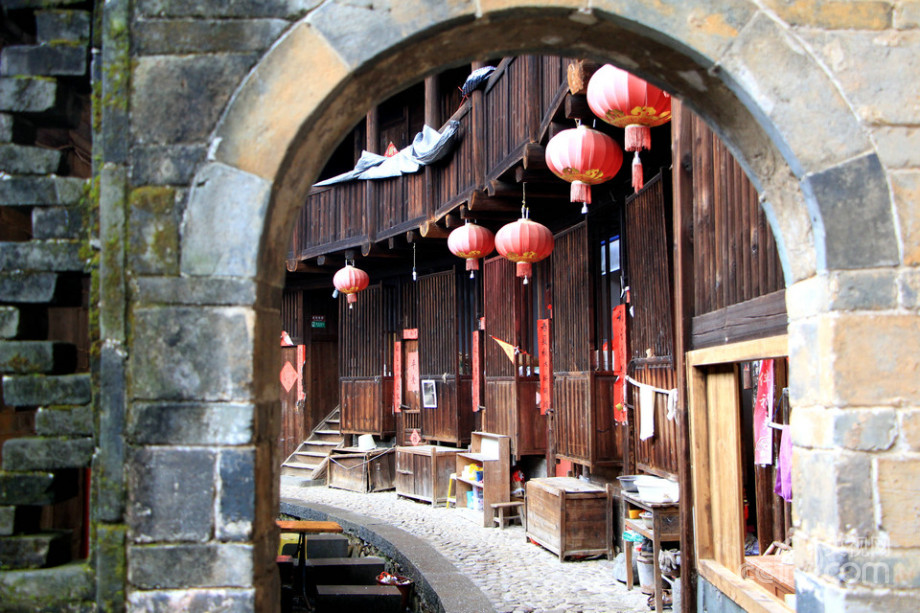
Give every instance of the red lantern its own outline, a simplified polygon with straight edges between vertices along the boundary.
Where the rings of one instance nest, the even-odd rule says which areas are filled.
[[[671,120],[671,98],[669,94],[626,71],[607,64],[596,71],[589,81],[587,92],[587,99],[590,109],[602,120],[617,127],[625,128],[625,150],[635,152],[633,163],[633,186],[636,191],[642,188],[644,182],[639,150],[651,148],[651,137],[650,128],[662,125]]]
[[[544,226],[527,218],[522,218],[514,222],[503,226],[495,236],[495,245],[499,253],[508,260],[516,263],[516,276],[523,277],[525,285],[532,273],[532,263],[543,260],[551,254],[554,246],[554,239],[550,230]]]
[[[346,266],[336,272],[333,279],[333,283],[336,289],[341,293],[346,294],[349,308],[353,308],[353,304],[357,299],[356,293],[366,289],[369,283],[369,277],[366,272],[347,263]]]
[[[454,255],[466,259],[466,270],[471,271],[470,277],[473,278],[473,271],[480,269],[478,259],[486,256],[494,250],[495,242],[493,233],[486,228],[468,222],[462,226],[452,231],[448,238],[448,248]]]
[[[571,202],[583,202],[582,213],[587,213],[587,204],[591,203],[591,193],[590,186],[602,183],[613,178],[621,166],[623,158],[622,151],[615,141],[605,134],[579,124],[578,128],[565,130],[555,135],[546,146],[545,156],[548,167],[557,176],[572,183],[570,195]]]

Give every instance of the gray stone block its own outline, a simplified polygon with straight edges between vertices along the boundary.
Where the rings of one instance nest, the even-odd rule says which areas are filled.
[[[258,289],[257,283],[251,279],[192,277],[142,277],[137,280],[137,300],[142,303],[181,305],[248,305],[255,302]]]
[[[816,240],[819,256],[818,269],[854,269],[896,265],[899,260],[899,250],[885,173],[877,156],[870,154],[853,159],[830,169],[808,176],[802,183],[806,196],[812,199],[820,214],[816,227],[823,228],[823,240]]]
[[[139,399],[231,401],[246,400],[252,395],[253,374],[251,358],[254,336],[252,312],[240,307],[163,307],[136,309],[135,314],[135,342],[146,350],[132,354],[131,372],[134,384],[133,393]],[[199,348],[206,345],[209,351],[203,353]]]
[[[138,147],[134,149],[132,172],[132,182],[137,185],[188,185],[191,181],[195,171],[200,163],[205,159],[206,149],[205,145],[154,145],[156,146]]]
[[[348,556],[348,537],[340,534],[318,534],[314,535],[309,535],[306,540],[306,555],[308,559],[327,558],[343,558]]]
[[[0,114],[0,142],[5,143],[13,142],[13,136],[15,119],[13,115],[7,114]]]
[[[90,405],[83,405],[74,407],[40,407],[36,414],[35,421],[36,433],[40,436],[93,436],[93,412]]]
[[[35,9],[46,8],[49,6],[61,6],[78,4],[82,4],[84,0],[4,0],[3,4],[5,9],[9,10],[34,8]]]
[[[322,0],[239,0],[217,3],[206,0],[137,0],[137,13],[147,17],[189,17],[222,18],[230,17],[243,18],[273,17],[290,18],[300,17],[320,4]]]
[[[18,335],[20,326],[20,313],[18,308],[10,306],[0,306],[0,338],[13,338]]]
[[[97,520],[105,522],[123,523],[126,493],[125,478],[125,422],[127,397],[126,390],[126,354],[120,343],[112,340],[103,344],[99,352],[99,370],[101,374],[96,406],[98,413],[98,422],[97,438],[101,443],[94,459],[93,469],[96,476],[97,494],[95,511]]]
[[[26,374],[33,373],[62,373],[72,371],[76,363],[76,349],[73,344],[50,341],[0,341],[0,373]]]
[[[35,13],[37,41],[41,43],[52,43],[58,41],[66,41],[82,43],[88,42],[90,37],[91,15],[88,11],[72,10],[40,10]]]
[[[128,238],[129,242],[127,254],[129,266],[137,275],[152,274],[162,274],[173,275],[178,273],[179,230],[179,213],[176,206],[176,190],[168,187],[147,186],[132,190],[129,197]]]
[[[47,505],[69,499],[78,493],[77,485],[78,481],[77,476],[74,471],[65,470],[54,473],[42,472],[10,472],[0,471],[0,505]]]
[[[265,51],[289,24],[282,19],[242,19],[226,20],[157,19],[159,20],[142,20],[137,23],[133,33],[136,52],[140,55],[178,54]]]
[[[139,589],[176,589],[202,587],[251,587],[253,580],[253,565],[254,551],[251,545],[231,544],[209,544],[185,545],[151,545],[130,547],[128,551],[128,576],[130,584]]]
[[[83,233],[83,211],[78,208],[48,207],[37,207],[32,210],[32,225],[33,237],[40,240],[45,239],[79,239]]]
[[[0,180],[0,205],[9,206],[55,206],[77,204],[84,196],[84,187],[88,182],[82,179],[70,177],[26,177],[14,176]]]
[[[21,117],[3,113],[5,114],[0,114],[0,143],[21,142],[29,142],[34,138],[35,130],[33,125],[29,122]]]
[[[11,144],[0,144],[0,170],[9,174],[34,174],[41,175],[55,173],[60,169],[63,152],[39,147]]]
[[[54,240],[7,243],[0,243],[0,269],[13,270],[53,271],[57,272],[70,271],[82,271],[86,268],[80,254],[80,244],[74,241]]]
[[[83,468],[89,466],[92,458],[95,446],[92,438],[42,437],[22,437],[8,440],[3,444],[2,455],[4,469],[14,471],[33,471],[52,470],[60,468]]]
[[[53,110],[58,103],[58,92],[56,80],[37,78],[26,78],[0,77],[0,111],[4,111],[20,113],[40,113]]]
[[[68,530],[25,535],[17,535],[0,537],[0,570],[33,569],[49,566],[56,566],[68,562],[70,558],[70,544],[71,534]]]
[[[308,579],[311,585],[366,585],[375,583],[376,576],[385,570],[385,559],[377,557],[364,557],[360,558],[323,558],[312,560],[308,559],[305,561]]]
[[[91,378],[89,374],[74,374],[54,376],[30,375],[4,376],[3,380],[4,402],[10,406],[35,406],[56,404],[65,405],[77,405],[88,404],[92,398]]]
[[[198,276],[216,275],[223,276],[258,277],[258,263],[263,221],[267,210],[271,186],[270,181],[219,163],[212,163],[198,172],[189,197],[189,203],[183,226],[183,246],[181,268],[183,273]],[[228,208],[239,212],[233,216],[222,215]],[[212,221],[220,217],[224,223],[216,225]]]
[[[212,131],[232,92],[257,59],[257,54],[211,54],[184,56],[152,56],[138,58],[132,81],[131,124],[135,142],[141,145],[204,142]]]
[[[917,309],[920,305],[920,270],[904,270],[898,278],[898,283],[899,301],[902,307],[909,309]]]
[[[41,45],[18,45],[5,47],[0,54],[0,76],[81,76],[86,73],[88,53],[86,47],[80,44],[43,44]]]
[[[91,568],[84,563],[72,563],[52,568],[0,573],[0,601],[12,611],[35,611],[35,602],[40,602],[50,610],[70,610],[75,604],[93,599],[93,574]]]
[[[23,303],[46,303],[51,301],[54,296],[58,275],[54,273],[14,271],[10,272],[0,272],[0,294],[6,302]]]
[[[224,403],[206,404],[152,403],[134,403],[129,414],[127,434],[131,441],[137,444],[214,445],[239,445],[252,443],[254,439],[254,421],[255,409],[254,405]]]
[[[97,546],[94,548],[96,589],[96,602],[100,611],[123,611],[125,602],[126,582],[126,527],[122,524],[111,525],[98,521],[95,525]]]
[[[155,447],[135,450],[128,467],[128,483],[130,498],[128,513],[131,538],[136,542],[173,541],[206,541],[211,537],[213,526],[215,471],[216,453],[207,449]]]
[[[228,588],[171,591],[135,591],[130,594],[128,601],[129,606],[132,610],[143,611],[150,613],[172,613],[179,610],[189,613],[209,613],[213,611],[219,611],[223,613],[248,613],[255,610],[255,591],[251,589]]]
[[[0,506],[0,536],[7,536],[12,534],[15,528],[16,506]]]
[[[219,493],[215,529],[216,538],[223,541],[246,541],[251,539],[253,523],[255,519],[255,448],[229,449],[220,452],[218,458],[219,484],[218,489]]]

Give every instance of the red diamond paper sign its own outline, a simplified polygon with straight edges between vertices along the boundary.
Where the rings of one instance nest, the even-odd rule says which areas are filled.
[[[410,441],[413,446],[418,446],[421,442],[421,437],[418,430],[414,429],[410,436]]]
[[[280,381],[286,392],[290,392],[293,386],[296,382],[298,378],[297,373],[291,362],[285,362],[280,374]]]

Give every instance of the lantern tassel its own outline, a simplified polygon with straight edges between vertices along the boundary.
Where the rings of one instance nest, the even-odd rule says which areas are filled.
[[[625,127],[624,148],[629,151],[651,150],[651,132],[648,126],[637,124],[632,124]]]
[[[532,273],[532,264],[529,262],[517,262],[516,267],[516,277],[524,277],[524,282],[526,285],[528,277],[530,277]]]
[[[347,303],[350,305],[356,302],[357,300],[357,295],[354,293],[351,293],[347,294]]]
[[[644,180],[642,163],[638,151],[636,151],[632,163],[632,185],[636,193],[644,187]]]
[[[477,258],[466,258],[466,263],[465,270],[470,271],[479,270],[479,264]]]
[[[581,202],[587,204],[591,204],[591,187],[589,184],[576,180],[571,183],[570,196],[570,202]]]

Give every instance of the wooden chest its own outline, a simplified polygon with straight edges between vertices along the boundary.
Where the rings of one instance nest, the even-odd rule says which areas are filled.
[[[581,480],[567,477],[531,479],[526,484],[527,495],[526,504],[526,534],[530,539],[558,555],[561,561],[568,556],[607,555],[608,559],[613,558],[613,510],[611,485],[604,487]]]
[[[329,457],[327,484],[330,487],[364,493],[394,489],[394,448],[363,450],[356,448],[335,449]]]
[[[462,450],[431,445],[395,447],[396,462],[395,485],[398,495],[429,502],[434,506],[447,500],[450,475],[455,469],[455,455]]]

